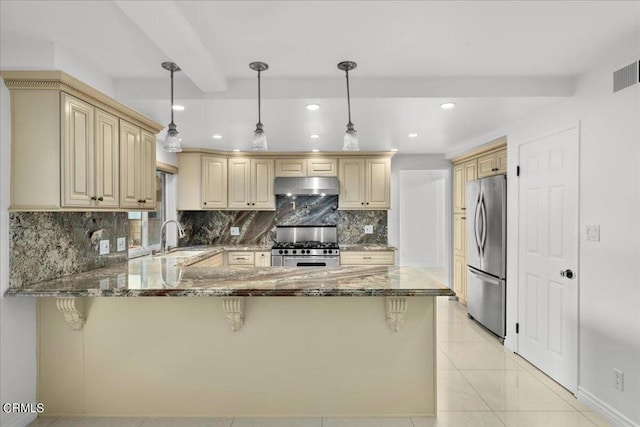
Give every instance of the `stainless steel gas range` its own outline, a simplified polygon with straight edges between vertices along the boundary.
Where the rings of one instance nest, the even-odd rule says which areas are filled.
[[[337,230],[336,226],[277,226],[276,231],[276,242],[272,248],[272,266],[283,266],[316,267],[322,266],[335,267],[340,266],[339,249],[337,241]]]

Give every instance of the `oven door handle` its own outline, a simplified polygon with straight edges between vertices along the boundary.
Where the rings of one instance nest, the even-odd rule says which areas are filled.
[[[296,266],[301,267],[327,267],[326,262],[298,262],[296,265]]]

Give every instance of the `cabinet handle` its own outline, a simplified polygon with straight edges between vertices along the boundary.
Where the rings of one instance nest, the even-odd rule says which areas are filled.
[[[364,256],[363,259],[372,259],[372,257],[370,256]]]
[[[364,205],[364,202],[361,202],[362,205]]]
[[[467,208],[466,207],[462,207],[461,210],[466,210]]]
[[[90,199],[95,201],[96,199],[95,195],[94,197],[93,195]]]
[[[255,203],[252,203],[252,205],[255,205]]]
[[[248,207],[250,204],[251,203],[247,203]]]
[[[464,217],[461,217],[461,219],[465,220],[468,218]]]
[[[208,202],[203,202],[204,205],[208,204],[206,203]]]
[[[99,201],[103,201],[104,199],[102,196],[100,198],[99,196],[97,200]]]
[[[366,202],[366,205],[369,205],[369,202]]]

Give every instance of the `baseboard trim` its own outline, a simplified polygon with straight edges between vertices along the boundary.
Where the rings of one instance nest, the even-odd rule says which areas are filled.
[[[514,353],[518,352],[517,351],[517,346],[515,342],[509,339],[510,337],[506,336],[504,342],[504,347],[513,352]]]
[[[624,415],[601,400],[588,391],[579,386],[576,395],[577,399],[586,405],[594,409],[606,418],[613,424],[617,426],[632,427],[640,427],[640,424],[635,423]]]
[[[18,414],[13,418],[7,422],[3,422],[4,427],[24,427],[31,423],[37,418],[37,413],[22,413]]]

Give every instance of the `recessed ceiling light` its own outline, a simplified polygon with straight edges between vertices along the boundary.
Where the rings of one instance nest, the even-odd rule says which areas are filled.
[[[321,107],[317,104],[310,104],[306,105],[306,108],[311,111],[315,111],[319,109]]]
[[[409,136],[407,137],[411,138],[415,138],[419,135],[416,133],[411,133],[407,135]]]
[[[310,151],[315,152],[319,152],[319,149],[313,149]]]
[[[317,134],[312,134],[311,133],[310,138],[315,139],[319,138],[321,136]]]
[[[182,138],[179,138],[179,142],[182,142]]]
[[[242,150],[239,149],[233,149],[233,152],[238,152]]]
[[[222,135],[216,134],[212,135],[212,138],[215,139],[221,139],[222,137]]]
[[[456,105],[456,104],[452,102],[449,102],[441,104],[441,108],[446,110],[451,109],[453,109]]]
[[[397,148],[391,148],[390,151],[395,152],[399,151],[398,150]]]
[[[182,111],[186,108],[184,106],[175,104],[172,107],[172,109],[175,111]]]

